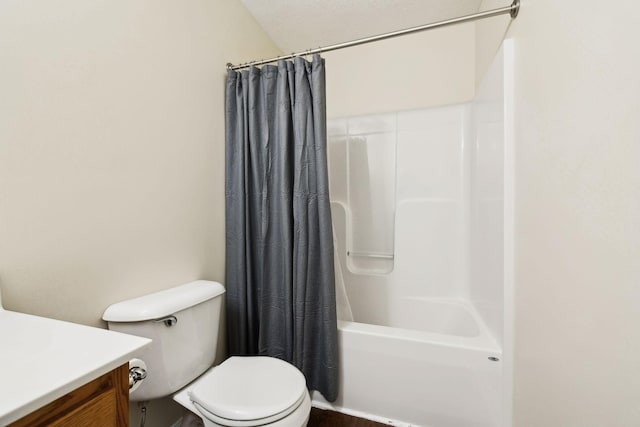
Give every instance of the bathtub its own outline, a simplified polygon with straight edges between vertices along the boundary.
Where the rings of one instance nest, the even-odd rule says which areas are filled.
[[[385,326],[346,321],[338,321],[341,362],[340,394],[336,402],[329,403],[316,391],[313,395],[314,406],[324,409],[330,409],[396,426],[450,427],[501,427],[501,380],[502,372],[501,351],[473,306],[465,301],[417,298],[403,298],[394,309]]]

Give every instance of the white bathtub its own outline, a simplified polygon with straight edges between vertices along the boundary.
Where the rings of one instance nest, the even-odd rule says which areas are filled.
[[[313,397],[314,406],[338,411],[398,426],[453,427],[497,427],[501,425],[501,383],[502,361],[491,361],[490,358],[502,359],[501,352],[472,305],[459,301],[424,299],[413,299],[400,301],[405,310],[393,310],[387,326],[339,321],[339,340],[341,356],[341,390],[337,401],[331,404],[327,402],[316,392]],[[407,329],[407,324],[418,326],[423,330]]]

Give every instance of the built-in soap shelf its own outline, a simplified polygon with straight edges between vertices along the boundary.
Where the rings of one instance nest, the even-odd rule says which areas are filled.
[[[377,258],[375,259],[387,259],[391,260],[395,259],[393,254],[375,253],[363,252],[359,252],[347,251],[347,256],[350,257]]]

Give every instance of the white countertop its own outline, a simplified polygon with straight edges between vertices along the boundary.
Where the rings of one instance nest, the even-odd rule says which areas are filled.
[[[148,339],[97,328],[4,310],[0,306],[0,427],[13,422],[75,389],[124,364],[150,343]]]

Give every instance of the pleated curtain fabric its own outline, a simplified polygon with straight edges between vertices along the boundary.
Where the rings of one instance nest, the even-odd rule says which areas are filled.
[[[311,62],[299,57],[294,60],[238,72],[229,70],[226,88],[226,306],[229,353],[233,355],[268,355],[288,361],[298,367],[305,375],[309,389],[320,391],[327,400],[335,401],[338,391],[338,352],[332,233],[327,164],[325,75],[324,60],[316,54]]]

